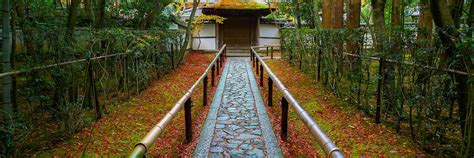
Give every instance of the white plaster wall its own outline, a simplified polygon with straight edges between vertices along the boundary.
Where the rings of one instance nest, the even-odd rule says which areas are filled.
[[[278,27],[273,24],[260,24],[259,27],[259,37],[280,37],[279,32],[279,31]]]
[[[280,40],[279,38],[280,36],[278,27],[273,24],[260,24],[259,29],[259,44],[260,46],[269,45],[278,45],[280,44]],[[269,38],[267,37],[271,37],[272,38]],[[278,49],[277,47],[276,49]]]
[[[200,31],[198,35],[202,37],[216,36],[215,29],[215,24],[204,24],[203,28]]]
[[[198,50],[215,51],[216,49],[216,42],[215,44],[216,39],[214,38],[200,38],[201,42],[200,47],[199,44],[199,40],[198,38],[194,38],[193,45],[193,50]],[[197,47],[199,46],[199,48]]]
[[[204,27],[202,28],[197,36],[198,37],[207,37],[205,38],[194,38],[192,48],[195,50],[201,50],[212,51],[217,50],[216,43],[216,37],[215,24],[204,24]],[[200,46],[199,44],[200,42]]]
[[[259,41],[259,45],[263,46],[266,45],[279,45],[280,43],[280,39],[264,39],[260,38]]]

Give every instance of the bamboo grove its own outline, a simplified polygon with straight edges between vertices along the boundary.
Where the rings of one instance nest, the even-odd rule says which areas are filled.
[[[290,62],[315,78],[341,98],[360,109],[373,118],[376,123],[384,123],[403,135],[409,136],[427,152],[435,155],[472,156],[474,152],[473,117],[474,100],[473,89],[473,46],[472,29],[474,10],[471,0],[365,0],[315,0],[311,1],[293,1],[281,3],[278,14],[294,17],[295,28],[281,29],[281,43],[283,55],[289,58]]]
[[[3,62],[1,75],[3,82],[3,106],[0,130],[1,136],[0,155],[20,156],[29,151],[52,145],[71,136],[78,130],[107,113],[109,106],[116,102],[124,100],[146,88],[153,80],[159,78],[171,70],[176,68],[182,61],[186,52],[180,49],[185,48],[185,29],[169,30],[169,26],[176,22],[179,17],[171,13],[179,11],[172,5],[168,5],[173,1],[153,0],[142,1],[116,0],[112,1],[100,0],[3,0]]]

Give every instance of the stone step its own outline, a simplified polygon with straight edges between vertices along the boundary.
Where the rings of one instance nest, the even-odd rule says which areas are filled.
[[[239,49],[231,48],[227,48],[227,56],[232,57],[246,57],[250,56],[250,50],[248,49]]]

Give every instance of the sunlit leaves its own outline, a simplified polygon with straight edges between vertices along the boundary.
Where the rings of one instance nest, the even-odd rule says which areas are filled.
[[[200,31],[201,31],[204,26],[204,23],[208,21],[215,21],[215,23],[219,24],[223,24],[223,23],[226,18],[216,15],[209,15],[201,14],[201,15],[195,18],[193,22],[194,27],[192,31],[192,33],[194,36],[198,35]]]

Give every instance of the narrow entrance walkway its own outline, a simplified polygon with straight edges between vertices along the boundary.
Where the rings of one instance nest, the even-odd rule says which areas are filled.
[[[265,109],[264,105],[248,60],[248,58],[228,58],[227,62],[223,71],[223,74],[217,88],[205,123],[200,135],[198,144],[193,157],[240,157],[244,156],[263,157],[282,157],[280,149]]]

